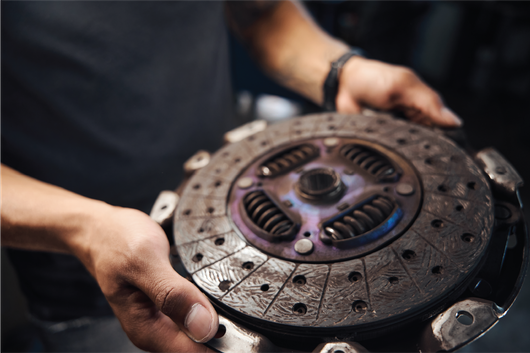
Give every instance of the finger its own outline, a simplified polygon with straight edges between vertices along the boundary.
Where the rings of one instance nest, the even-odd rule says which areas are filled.
[[[356,114],[360,113],[362,108],[351,96],[348,91],[342,90],[338,93],[336,100],[336,108],[337,112],[341,113]]]
[[[413,121],[427,125],[435,125],[443,127],[452,128],[460,127],[463,123],[461,119],[456,116],[452,111],[445,107],[440,97],[437,93],[422,82],[418,80],[414,86],[407,89],[400,97],[399,104],[407,117]]]
[[[133,284],[146,294],[152,301],[158,310],[169,317],[173,321],[192,339],[197,342],[203,343],[213,338],[218,328],[218,319],[217,314],[209,301],[203,293],[193,284],[176,273],[171,266],[168,259],[165,259],[156,264],[150,263],[148,268],[142,273],[138,275]]]
[[[455,113],[448,108],[444,106],[441,110],[441,118],[440,120],[445,122],[444,126],[453,127],[459,127],[463,126],[463,120],[458,117]]]
[[[191,340],[179,327],[179,326],[168,317],[160,312],[153,303],[150,298],[136,288],[129,287],[129,289],[124,289],[130,293],[122,293],[124,299],[117,305],[113,305],[116,316],[120,318],[120,321],[124,330],[135,345],[144,350],[159,352],[205,352],[212,353],[214,352],[203,345]]]

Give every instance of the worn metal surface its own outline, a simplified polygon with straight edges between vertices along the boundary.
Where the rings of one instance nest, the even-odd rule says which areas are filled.
[[[224,139],[225,143],[233,143],[238,142],[253,135],[258,132],[263,131],[267,126],[267,121],[263,120],[255,120],[228,132],[224,135]]]
[[[483,168],[486,173],[492,181],[494,186],[499,189],[504,193],[508,194],[515,194],[518,188],[523,185],[523,181],[521,177],[513,167],[498,151],[493,148],[486,148],[486,149],[479,151],[476,156],[476,160]]]
[[[184,190],[174,217],[174,237],[182,262],[194,281],[223,310],[242,319],[272,330],[290,332],[298,335],[329,337],[330,332],[347,332],[353,336],[362,331],[377,335],[380,328],[420,315],[433,315],[448,297],[454,296],[479,265],[489,241],[493,226],[493,205],[488,183],[473,160],[451,141],[423,127],[397,120],[383,114],[363,115],[317,114],[277,124],[223,148],[213,155],[210,163],[195,173]],[[372,247],[343,249],[322,242],[319,236],[321,221],[340,212],[341,205],[346,202],[348,207],[370,193],[378,192],[393,198],[403,211],[403,216],[387,239],[383,236],[371,242]],[[302,168],[330,167],[337,171],[348,188],[343,197],[332,204],[315,206],[297,197],[292,187],[297,178],[296,171],[270,179],[270,184],[255,171],[260,161],[288,146],[310,141],[320,148],[321,156]],[[240,197],[257,187],[286,197],[280,199],[288,208],[301,214],[301,227],[292,241],[274,243],[254,235],[242,219],[238,206]],[[392,161],[397,161],[403,172],[399,180],[380,182],[358,168],[353,172],[347,168],[357,168],[337,159],[341,146],[348,143],[363,143],[377,149]],[[309,255],[296,252],[294,245],[301,239],[311,239],[315,248]],[[235,186],[239,178],[253,178],[252,186],[245,190]],[[413,185],[414,193],[403,192],[400,182]],[[329,143],[329,137],[338,139]]]
[[[155,202],[150,213],[150,217],[156,222],[161,225],[165,224],[166,222],[171,221],[175,210],[179,200],[179,196],[174,192],[165,190],[160,193]]]
[[[197,152],[185,162],[183,167],[184,167],[185,174],[189,176],[190,175],[194,173],[196,171],[206,166],[210,162],[211,156],[209,152],[202,150],[201,150]]]
[[[265,336],[248,329],[229,320],[222,316],[219,316],[220,337],[214,338],[207,343],[208,346],[224,353],[261,353],[265,352],[272,353],[285,353],[289,352],[294,353],[302,353],[294,350],[286,350],[275,345],[268,339]]]
[[[358,343],[354,342],[335,342],[331,343],[324,343],[315,348],[314,353],[341,353],[339,352],[346,353],[364,353],[369,352],[363,346]]]
[[[470,298],[456,303],[442,313],[435,317],[429,326],[427,326],[423,335],[420,345],[422,351],[450,351],[459,348],[482,334],[495,325],[505,310],[500,308],[494,303],[490,301],[477,298]]]
[[[238,179],[254,178],[254,187],[248,190],[232,189],[228,200],[229,210],[235,225],[253,246],[271,255],[295,261],[314,262],[331,262],[344,260],[368,253],[386,244],[407,228],[414,219],[420,207],[422,195],[420,179],[411,164],[398,153],[371,141],[344,137],[338,138],[338,143],[332,150],[324,146],[324,138],[318,137],[319,130],[311,132],[317,136],[307,140],[309,133],[300,130],[306,138],[302,141],[295,139],[256,158],[254,162],[242,171]],[[247,194],[255,190],[263,190],[280,203],[289,205],[288,210],[291,214],[301,219],[301,226],[297,236],[287,238],[295,242],[306,237],[315,242],[314,252],[302,256],[294,250],[294,245],[288,246],[286,242],[272,242],[253,225],[255,217],[240,210],[238,205],[242,203]],[[392,214],[395,218],[374,222],[378,224],[365,227],[366,235],[348,240],[336,238],[324,228],[335,230],[335,218],[343,227],[348,227],[342,219],[344,209],[351,209],[350,218],[356,218],[352,211],[364,212],[358,208],[377,194],[399,204],[399,214]],[[295,168],[275,176],[261,178],[257,172],[264,162],[280,154],[285,150],[289,151],[300,145],[310,145],[319,150],[318,156]],[[382,180],[365,170],[364,162],[359,165],[352,162],[341,153],[343,146],[353,145],[365,147],[374,153],[391,161],[396,170],[400,170],[398,179]],[[301,189],[301,183],[307,175],[321,170],[332,170],[336,177],[333,184],[328,189],[324,188],[322,195],[310,195]],[[417,189],[416,193],[404,195],[397,193],[396,188],[402,183],[408,183]],[[322,125],[312,117],[300,119],[304,122],[298,126],[295,119],[292,126],[308,128],[307,119],[312,122],[313,127]],[[330,238],[331,246],[325,244],[325,235]],[[323,119],[326,124],[330,124],[327,116]],[[346,122],[341,118],[342,123]]]

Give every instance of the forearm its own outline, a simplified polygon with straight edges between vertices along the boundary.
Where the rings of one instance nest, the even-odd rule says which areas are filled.
[[[322,87],[325,79],[330,69],[330,63],[348,51],[348,46],[341,42],[331,37],[318,27],[304,8],[298,2],[284,1],[266,13],[249,28],[237,28],[236,22],[236,31],[248,46],[265,71],[282,84],[319,104],[323,101]]]
[[[81,253],[89,235],[91,226],[97,223],[98,217],[109,212],[112,207],[100,201],[89,199],[55,186],[37,180],[22,174],[3,164],[1,170],[2,199],[1,222],[2,246],[14,247],[23,249],[58,252],[76,254]]]
[[[188,336],[199,342],[205,342],[212,338],[218,327],[217,315],[206,297],[188,281],[179,276],[172,268],[169,261],[169,244],[161,227],[142,212],[132,209],[111,206],[103,202],[86,198],[63,189],[25,176],[2,164],[2,209],[1,213],[2,229],[2,245],[25,249],[61,252],[75,255],[80,259],[97,281],[123,327],[134,344],[147,351],[210,352],[206,347],[191,341]]]

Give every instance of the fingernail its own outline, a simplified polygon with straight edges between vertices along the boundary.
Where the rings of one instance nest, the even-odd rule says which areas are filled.
[[[189,312],[186,317],[184,325],[188,331],[190,338],[199,343],[203,343],[209,340],[213,324],[213,318],[210,312],[200,304],[196,302],[191,308]]]
[[[447,107],[443,107],[441,112],[444,119],[445,120],[449,123],[454,124],[459,127],[463,125],[463,121]]]

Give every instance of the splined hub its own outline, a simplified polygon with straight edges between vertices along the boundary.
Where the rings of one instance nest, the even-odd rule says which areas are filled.
[[[298,195],[302,198],[309,201],[319,202],[337,199],[341,197],[345,187],[341,180],[340,175],[331,168],[317,168],[301,172],[299,179],[295,186]]]
[[[489,185],[471,158],[451,141],[428,129],[381,114],[375,116],[330,114],[326,113],[299,118],[272,126],[239,142],[225,146],[213,156],[211,162],[192,177],[183,192],[175,213],[174,226],[175,243],[184,266],[193,280],[212,300],[224,314],[261,332],[302,337],[376,337],[394,325],[433,314],[462,292],[481,264],[493,228],[493,205]]]

